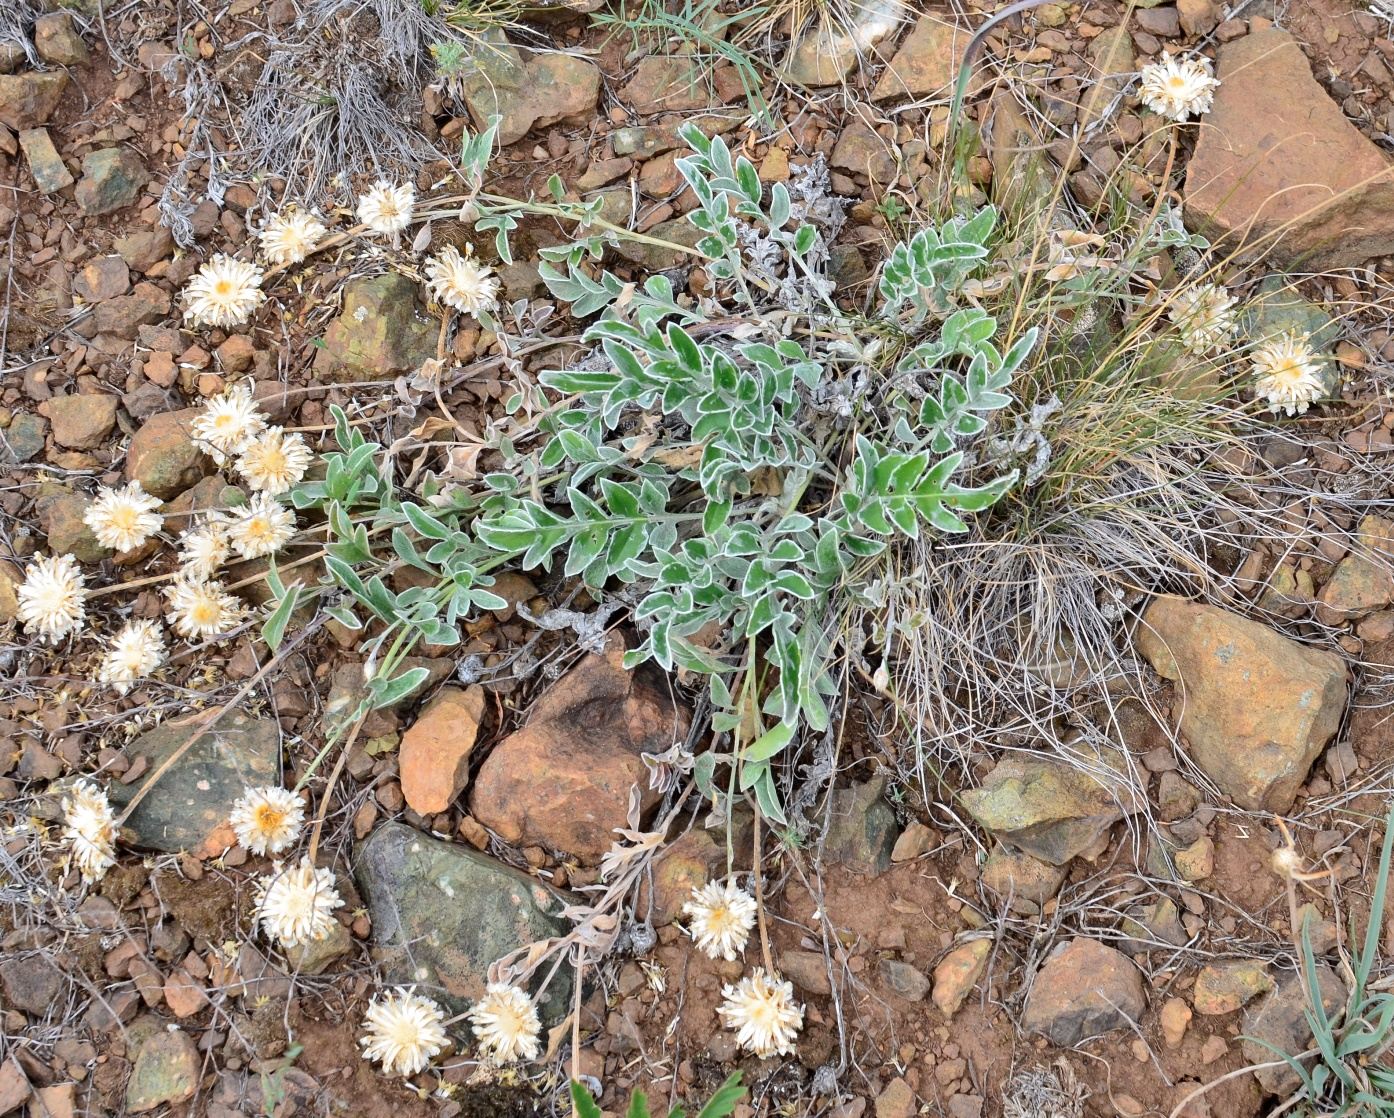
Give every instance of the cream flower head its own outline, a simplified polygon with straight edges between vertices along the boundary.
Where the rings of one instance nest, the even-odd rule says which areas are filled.
[[[443,1050],[447,1042],[443,1010],[434,1000],[415,993],[413,989],[403,989],[371,1002],[364,1018],[366,1034],[359,1041],[365,1059],[380,1063],[385,1073],[411,1077],[426,1068],[433,1057]]]
[[[724,885],[714,881],[693,890],[691,900],[684,904],[682,911],[691,918],[688,930],[698,948],[709,957],[732,961],[743,952],[756,921],[757,909],[755,900],[737,886],[732,879]]]
[[[796,1037],[803,1024],[803,1007],[795,1002],[791,983],[776,976],[767,975],[763,968],[758,968],[735,985],[726,985],[722,992],[724,1000],[717,1012],[727,1027],[737,1030],[737,1042],[762,1059],[776,1054],[787,1055],[794,1051]]]
[[[183,297],[186,308],[183,316],[194,325],[229,328],[245,324],[265,297],[261,290],[262,272],[257,266],[224,254],[215,254],[185,286]]]
[[[71,844],[73,861],[85,880],[99,880],[115,862],[116,823],[110,804],[104,792],[87,780],[81,779],[74,783],[62,803],[65,827],[64,836]]]
[[[17,615],[27,631],[35,634],[48,643],[54,644],[80,627],[85,617],[85,594],[83,577],[74,556],[64,554],[59,556],[39,556],[26,568],[24,581],[17,589],[18,608]]]
[[[379,181],[360,197],[357,207],[357,215],[360,222],[372,231],[395,237],[408,227],[412,219],[415,202],[415,187],[409,183],[397,186],[385,181]]]
[[[496,304],[501,283],[488,266],[481,264],[471,256],[462,255],[454,245],[448,245],[437,255],[427,259],[425,267],[429,287],[433,295],[440,303],[471,315],[493,310]]]
[[[289,790],[276,786],[259,788],[247,788],[234,805],[228,819],[241,846],[255,855],[279,854],[291,846],[299,836],[304,820],[303,804],[299,796]]]
[[[120,694],[125,695],[134,683],[147,677],[166,661],[166,649],[161,628],[155,620],[135,620],[123,627],[111,640],[103,657],[97,673],[98,680],[113,687]]]
[[[1303,414],[1324,396],[1326,391],[1320,361],[1306,337],[1287,335],[1266,341],[1252,352],[1255,393],[1266,400],[1272,413],[1282,411],[1290,416]]]
[[[1166,118],[1179,122],[1211,110],[1214,92],[1221,83],[1214,77],[1210,61],[1202,56],[1181,60],[1175,59],[1165,51],[1161,60],[1143,67],[1141,73],[1140,97],[1146,106]]]
[[[233,547],[243,559],[252,559],[277,552],[294,536],[296,527],[293,513],[268,493],[255,493],[245,506],[230,511],[226,523],[226,533]]]
[[[1237,326],[1236,299],[1222,286],[1211,283],[1197,283],[1173,292],[1167,306],[1167,318],[1177,326],[1183,345],[1193,353],[1204,354],[1219,348],[1232,338]]]
[[[307,856],[286,869],[278,863],[256,886],[257,921],[268,938],[286,948],[296,947],[326,938],[334,921],[333,912],[344,904],[336,889],[332,870],[314,865]]]
[[[312,211],[294,207],[270,217],[257,233],[263,253],[272,265],[282,266],[301,262],[310,254],[327,233],[327,228]]]
[[[126,552],[138,547],[162,528],[163,518],[155,510],[161,506],[161,500],[145,492],[139,481],[132,480],[122,489],[101,488],[98,496],[83,514],[84,522],[92,529],[100,545],[121,552]]]
[[[275,494],[287,491],[303,478],[314,456],[302,436],[297,433],[286,433],[279,427],[269,427],[245,447],[236,461],[236,469],[252,490]]]
[[[177,634],[188,639],[206,639],[228,632],[241,620],[243,609],[239,600],[229,593],[222,582],[214,580],[200,581],[189,578],[182,573],[162,591],[168,600],[167,613],[171,625]]]
[[[199,415],[192,422],[193,437],[218,465],[224,464],[229,458],[241,454],[253,440],[267,428],[267,421],[254,400],[250,382],[244,382],[226,390],[218,396],[208,399]]]
[[[503,983],[489,983],[484,996],[468,1011],[467,1016],[484,1053],[497,1062],[504,1063],[519,1059],[535,1060],[540,1051],[540,1021],[531,999],[523,989]]]
[[[199,524],[181,533],[179,540],[180,577],[192,582],[200,582],[210,580],[228,557],[231,546],[220,516],[210,514]]]

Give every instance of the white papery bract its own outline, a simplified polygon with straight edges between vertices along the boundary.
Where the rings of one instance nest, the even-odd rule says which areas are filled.
[[[385,1073],[407,1077],[422,1071],[447,1043],[443,1010],[433,999],[417,994],[411,989],[403,989],[373,1000],[364,1016],[365,1034],[359,1041],[365,1059],[380,1063]]]
[[[261,289],[262,272],[257,266],[225,254],[217,254],[204,264],[184,289],[185,319],[194,325],[228,329],[246,323],[265,297]]]
[[[52,645],[80,627],[85,617],[85,593],[83,576],[74,557],[66,554],[57,556],[39,556],[26,568],[24,580],[16,590],[18,605],[17,616],[27,630]]]

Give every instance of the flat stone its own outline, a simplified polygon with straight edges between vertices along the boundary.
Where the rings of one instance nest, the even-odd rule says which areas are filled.
[[[18,75],[0,75],[0,122],[16,132],[46,125],[56,110],[69,81],[66,71],[54,70],[42,72],[31,72]]]
[[[74,289],[85,301],[94,303],[116,298],[129,292],[131,288],[129,265],[119,256],[108,255],[95,258],[85,265],[74,280]]]
[[[1275,1051],[1296,1057],[1311,1046],[1313,1035],[1307,1016],[1307,1000],[1299,975],[1290,972],[1282,976],[1275,988],[1247,1009],[1242,1019],[1241,1032],[1244,1061],[1263,1066],[1253,1073],[1268,1094],[1285,1097],[1298,1087],[1300,1081],[1296,1072],[1286,1064],[1271,1066],[1278,1058]],[[1322,1004],[1328,1015],[1333,1015],[1346,1004],[1347,990],[1341,978],[1326,964],[1316,964],[1317,986]]]
[[[31,1089],[27,1077],[14,1058],[10,1057],[0,1063],[0,1114],[8,1114],[16,1110],[30,1097]]]
[[[9,449],[8,459],[19,463],[31,461],[44,451],[48,421],[43,417],[30,412],[19,412],[13,418],[9,427],[4,430],[3,437]]]
[[[141,327],[158,323],[170,314],[172,303],[168,292],[152,283],[141,282],[128,294],[99,303],[94,310],[93,320],[99,333],[121,339],[134,339]]]
[[[150,180],[150,174],[141,159],[130,148],[104,148],[90,153],[82,159],[83,178],[78,182],[75,194],[76,200],[82,212],[88,216],[98,216],[114,212],[133,203]]]
[[[623,667],[625,645],[617,633],[608,640],[604,655],[591,655],[544,691],[521,728],[494,746],[478,770],[470,799],[470,813],[507,842],[563,850],[587,865],[596,865],[615,841],[614,829],[626,826],[631,796],[636,788],[641,815],[658,803],[642,755],[662,753],[685,737],[690,713],[673,703],[667,679],[649,665],[630,671]]]
[[[35,22],[34,46],[41,59],[59,66],[82,66],[89,60],[89,50],[75,26],[71,13],[58,11],[39,16]]]
[[[982,976],[991,951],[992,941],[980,938],[957,945],[934,968],[933,1003],[949,1019],[956,1013]]]
[[[412,373],[435,354],[439,327],[426,315],[420,303],[418,284],[395,272],[379,276],[349,281],[344,290],[342,312],[328,327],[315,362],[315,371],[337,381],[361,381]]]
[[[980,879],[984,887],[1005,901],[1012,911],[1025,914],[1039,913],[1046,902],[1056,895],[1067,874],[1067,867],[1054,865],[1024,852],[995,846],[982,867]]]
[[[1394,251],[1394,179],[1389,158],[1353,124],[1313,76],[1310,64],[1293,36],[1271,26],[1222,45],[1218,55],[1219,86],[1189,162],[1184,192],[1184,211],[1188,226],[1209,236],[1249,244],[1264,255],[1314,271],[1353,266]]]
[[[902,1077],[895,1077],[881,1091],[876,1098],[874,1108],[875,1118],[912,1118],[918,1111],[919,1105],[914,1091]]]
[[[161,1106],[182,1103],[193,1096],[199,1083],[199,1055],[194,1041],[180,1029],[159,1029],[147,1037],[137,1050],[126,1092],[126,1110],[132,1114],[145,1113]]]
[[[891,146],[868,122],[854,118],[843,128],[830,156],[830,166],[857,174],[864,174],[874,183],[888,183],[896,177],[897,163]]]
[[[872,100],[879,101],[902,97],[946,99],[951,95],[972,33],[942,15],[927,13],[920,17],[878,80],[872,92]]]
[[[1028,995],[1021,1023],[1024,1031],[1042,1035],[1060,1047],[1072,1047],[1087,1038],[1129,1026],[1130,1022],[1138,1022],[1147,1004],[1140,972],[1125,955],[1095,940],[1078,938],[1060,943],[1037,972]]]
[[[100,446],[115,425],[119,401],[115,395],[76,393],[64,396],[56,396],[45,402],[44,410],[51,424],[54,441],[60,446],[68,449],[87,450]]]
[[[883,797],[884,779],[876,778],[863,783],[832,790],[827,829],[823,843],[823,858],[828,863],[841,865],[868,876],[883,873],[888,869],[899,830],[893,810]]]
[[[821,18],[794,42],[788,52],[784,66],[785,76],[795,83],[810,87],[822,87],[841,83],[870,51],[898,28],[907,14],[904,0],[862,0],[834,18]]]
[[[1274,988],[1274,983],[1264,963],[1255,959],[1207,964],[1198,973],[1192,995],[1195,1012],[1208,1016],[1215,1016],[1235,1012],[1260,995]]]
[[[826,959],[820,952],[795,949],[782,952],[778,960],[780,973],[798,989],[809,995],[823,997],[830,996],[831,990]]]
[[[280,730],[276,720],[235,713],[224,717],[212,730],[198,738],[164,774],[150,794],[143,797],[127,821],[137,846],[167,852],[189,851],[198,857],[215,856],[236,842],[227,820],[234,804],[247,788],[279,784]],[[143,733],[125,748],[129,757],[147,759],[149,776],[131,785],[113,784],[109,794],[115,807],[123,808],[169,758],[189,740],[196,728],[167,723]]]
[[[50,552],[54,554],[70,554],[81,563],[95,563],[112,556],[112,550],[102,545],[91,528],[83,519],[92,502],[84,495],[67,492],[58,492],[41,496],[36,503],[40,522],[44,530]]]
[[[466,688],[446,687],[440,691],[403,736],[399,750],[400,776],[403,793],[409,806],[420,815],[432,815],[445,810],[463,789],[467,781],[469,764],[485,709],[485,691],[480,685]]]
[[[499,35],[482,42],[476,50],[473,68],[462,84],[462,97],[477,127],[484,128],[492,116],[500,115],[499,142],[504,145],[514,143],[535,128],[544,128],[560,123],[578,123],[594,115],[599,94],[600,71],[593,63],[581,57],[559,53],[536,53],[518,50]]]
[[[648,911],[650,920],[656,928],[671,924],[680,917],[682,906],[690,900],[693,891],[707,884],[725,866],[726,852],[724,844],[719,844],[709,831],[695,827],[667,845],[655,858],[652,870],[652,901],[651,912],[646,904],[646,886],[641,885],[640,911]]]
[[[37,128],[21,131],[17,137],[23,151],[36,185],[42,193],[53,194],[73,184],[75,180],[57,152],[47,129]]]
[[[18,1010],[40,1019],[45,1018],[58,1002],[69,982],[66,977],[45,954],[29,954],[22,957],[16,957],[0,962],[0,989],[3,993],[5,1007]]]
[[[1140,651],[1163,677],[1179,683],[1180,729],[1189,745],[1191,757],[1224,793],[1245,809],[1282,813],[1289,809],[1311,765],[1338,729],[1345,709],[1347,691],[1345,666],[1337,655],[1300,644],[1256,622],[1216,607],[1160,595],[1148,607],[1136,638]]]
[[[347,929],[337,921],[333,921],[328,930],[328,934],[319,940],[311,940],[299,946],[285,950],[286,960],[292,973],[307,976],[320,975],[334,962],[352,951],[353,941]]]
[[[908,1001],[922,1001],[929,995],[931,987],[929,978],[921,971],[911,964],[892,959],[881,959],[878,968],[881,976],[887,987],[898,996]]]
[[[382,824],[355,853],[353,874],[370,910],[374,950],[389,984],[416,984],[458,1013],[484,993],[487,970],[494,961],[533,942],[565,933],[571,925],[560,916],[562,898],[531,878],[463,846],[432,839],[401,823]],[[538,1009],[550,1023],[558,1022],[570,1009],[570,968],[562,967]]]
[[[1394,520],[1370,514],[1362,519],[1359,526],[1356,548],[1339,562],[1322,588],[1319,598],[1319,617],[1328,624],[1360,618],[1394,603]]]
[[[615,247],[616,254],[648,271],[661,271],[687,264],[700,263],[702,257],[682,252],[680,248],[646,242],[623,240]],[[646,236],[658,240],[670,242],[672,246],[694,248],[703,235],[685,218],[676,218],[658,224],[648,230]]]
[[[975,820],[1003,841],[1053,865],[1060,866],[1094,846],[1118,820],[1140,808],[1128,784],[1121,760],[1110,750],[1101,752],[1088,771],[1083,767],[1046,757],[1019,753],[1008,754],[983,780],[981,787],[963,792],[962,801]]]
[[[156,263],[168,258],[174,250],[173,234],[163,226],[150,230],[143,230],[116,237],[113,243],[114,249],[131,268],[142,272],[146,271]]]
[[[146,420],[131,439],[126,456],[125,475],[127,480],[139,481],[146,492],[166,500],[173,498],[196,484],[215,469],[213,463],[192,440],[192,422],[202,409],[191,409],[156,413]]]
[[[633,76],[618,92],[618,97],[640,115],[662,112],[672,112],[711,109],[715,103],[727,101],[713,87],[714,76],[705,62],[687,57],[652,53],[640,59]]]

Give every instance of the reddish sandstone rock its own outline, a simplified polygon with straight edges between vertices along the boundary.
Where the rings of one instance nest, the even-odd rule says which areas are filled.
[[[192,439],[192,422],[201,409],[186,409],[176,412],[157,413],[149,418],[131,439],[127,454],[125,471],[127,479],[139,481],[147,492],[166,500],[175,496],[194,485],[214,469],[212,461],[202,453]]]
[[[474,748],[485,709],[485,691],[480,685],[465,688],[447,687],[442,689],[403,736],[399,752],[401,786],[408,805],[419,814],[430,815],[444,811],[463,789],[467,780],[469,760]]]
[[[1394,164],[1347,119],[1341,108],[1314,78],[1308,61],[1293,37],[1270,27],[1221,46],[1217,76],[1222,80],[1211,111],[1201,120],[1196,148],[1188,167],[1184,196],[1187,224],[1207,235],[1225,235],[1254,244],[1263,254],[1317,270],[1361,264],[1372,257],[1394,252]]]
[[[1140,1019],[1147,1003],[1139,970],[1123,954],[1094,940],[1080,938],[1061,943],[1036,973],[1021,1021],[1025,1032],[1041,1034],[1060,1047],[1070,1047],[1091,1036],[1121,1028]]]
[[[497,745],[478,771],[470,801],[472,815],[508,842],[552,848],[572,854],[585,864],[596,864],[614,842],[613,829],[626,826],[630,791],[637,786],[643,812],[657,804],[658,794],[651,790],[641,753],[661,753],[686,736],[690,713],[673,703],[664,678],[652,669],[624,670],[624,642],[617,635],[609,640],[604,656],[591,656],[550,687],[539,699],[524,726]]]

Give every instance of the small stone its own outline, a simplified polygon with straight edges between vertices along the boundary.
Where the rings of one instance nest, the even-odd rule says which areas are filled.
[[[1008,903],[1012,911],[1025,914],[1039,913],[1046,902],[1056,895],[1066,876],[1066,867],[1053,865],[1024,852],[1011,850],[1000,846],[992,850],[982,868],[980,879],[984,887]]]
[[[1058,28],[1064,26],[1068,19],[1068,15],[1063,5],[1059,3],[1044,3],[1033,10],[1033,17],[1038,25],[1048,28]]]
[[[829,863],[843,865],[857,872],[869,875],[884,873],[889,867],[897,835],[897,828],[894,811],[882,796],[884,780],[877,778],[864,783],[834,790],[831,794],[828,825],[823,844],[824,859]]]
[[[579,122],[594,113],[599,94],[600,71],[590,60],[571,54],[523,52],[507,42],[500,33],[487,35],[480,42],[460,92],[477,127],[483,128],[494,115],[500,116],[499,142],[505,146],[523,138],[530,130],[560,123]]]
[[[812,996],[825,997],[831,995],[831,986],[828,975],[827,961],[820,952],[794,949],[783,952],[778,959],[780,973],[798,989]]]
[[[981,1118],[985,1101],[980,1096],[964,1094],[956,1094],[948,1099],[946,1106],[947,1110],[947,1118]]]
[[[987,939],[975,939],[959,945],[950,951],[934,968],[932,1003],[947,1017],[951,1017],[955,1014],[981,977],[991,951],[992,943]]]
[[[390,272],[384,275],[351,281],[345,286],[340,315],[328,326],[314,369],[335,381],[357,381],[416,372],[424,362],[435,355],[438,330],[426,316],[419,300],[419,285],[401,274]]]
[[[943,16],[928,13],[921,16],[882,74],[873,90],[872,100],[879,101],[900,97],[934,97],[946,95],[957,78],[971,33]]]
[[[1210,877],[1214,873],[1215,845],[1212,839],[1207,836],[1203,836],[1189,846],[1175,853],[1173,859],[1177,872],[1185,882],[1197,882]]]
[[[83,177],[77,184],[75,197],[80,209],[87,216],[104,215],[123,208],[133,203],[150,180],[149,172],[138,156],[128,148],[106,148],[89,153],[82,160]]]
[[[1095,940],[1078,938],[1058,944],[1034,978],[1022,1018],[1022,1027],[1029,1033],[1039,1033],[1060,1047],[1071,1047],[1088,1037],[1121,1028],[1139,1020],[1147,1004],[1139,971],[1123,954]]]
[[[31,1089],[26,1076],[15,1060],[7,1059],[0,1063],[0,1114],[8,1114],[20,1107],[30,1097]]]
[[[652,53],[640,59],[633,76],[618,92],[618,97],[640,115],[662,112],[675,112],[710,109],[713,101],[712,75],[702,63],[690,58]]]
[[[1274,984],[1264,963],[1251,960],[1210,964],[1203,967],[1197,976],[1192,995],[1192,1001],[1196,1012],[1209,1017],[1235,1012],[1256,997],[1271,990]]]
[[[132,438],[127,451],[125,473],[126,479],[140,482],[145,491],[166,500],[171,499],[194,485],[213,470],[213,464],[191,439],[192,421],[201,409],[186,409],[181,411],[157,413],[145,421]]]
[[[183,967],[179,967],[166,979],[163,990],[165,1004],[176,1017],[181,1018],[193,1016],[209,1004],[206,992],[201,982],[195,978]]]
[[[833,167],[865,175],[874,183],[885,184],[893,181],[897,173],[897,164],[891,145],[863,120],[853,119],[842,131],[832,151],[830,162]]]
[[[171,298],[167,291],[149,282],[143,282],[136,285],[130,293],[98,304],[94,312],[94,321],[99,333],[122,339],[134,339],[140,327],[155,324],[170,314]]]
[[[140,1046],[136,1054],[126,1092],[126,1110],[133,1114],[148,1112],[161,1106],[182,1103],[193,1096],[199,1081],[199,1061],[197,1049],[192,1039],[183,1030],[158,1028]]]
[[[47,124],[56,110],[69,81],[66,70],[41,71],[17,75],[0,75],[0,123],[17,132]]]
[[[1261,1066],[1253,1073],[1265,1091],[1272,1095],[1286,1096],[1299,1086],[1299,1076],[1287,1063],[1276,1063],[1279,1053],[1296,1056],[1304,1052],[1311,1046],[1312,1032],[1308,1017],[1309,1009],[1301,980],[1295,972],[1284,975],[1279,984],[1245,1011],[1241,1028],[1243,1055],[1246,1062]],[[1322,1005],[1329,1017],[1347,1002],[1347,989],[1333,969],[1319,963],[1316,967],[1317,987]]]
[[[913,860],[922,856],[939,843],[940,837],[936,831],[917,820],[912,820],[897,839],[891,853],[891,863],[899,863]]]
[[[28,1109],[29,1118],[77,1118],[76,1084],[68,1082],[39,1087]]]
[[[903,1078],[897,1077],[889,1082],[876,1098],[874,1110],[875,1118],[912,1118],[918,1112],[918,1102],[914,1091]]]
[[[21,131],[18,136],[19,145],[23,150],[36,185],[41,192],[47,194],[55,193],[73,184],[75,180],[59,155],[47,130],[41,128]]]
[[[474,685],[467,688],[447,687],[441,690],[402,737],[399,751],[400,775],[403,793],[409,806],[421,815],[435,814],[447,809],[467,783],[469,764],[485,709],[485,692],[482,686]]]
[[[1176,904],[1169,898],[1163,897],[1152,903],[1132,910],[1122,923],[1121,930],[1126,938],[1120,944],[1120,948],[1130,954],[1136,954],[1163,945],[1180,946],[1186,943],[1189,938],[1182,924]]]
[[[1228,1043],[1223,1037],[1216,1035],[1211,1035],[1203,1042],[1200,1053],[1202,1065],[1209,1065],[1224,1057],[1228,1052]]]
[[[1178,11],[1175,7],[1157,7],[1151,9],[1139,10],[1134,13],[1134,19],[1143,31],[1162,38],[1174,38],[1180,35],[1181,29]]]
[[[1177,9],[1181,28],[1189,36],[1203,36],[1214,30],[1218,22],[1218,17],[1213,0],[1177,0]]]
[[[929,995],[931,987],[930,980],[917,968],[905,962],[891,959],[882,959],[879,964],[880,973],[887,986],[898,996],[908,1001],[922,1001]]]
[[[78,494],[61,492],[40,497],[37,504],[40,522],[44,530],[50,552],[54,554],[72,554],[80,563],[95,563],[112,556],[112,551],[100,543],[91,527],[86,524],[84,517],[92,502],[88,497]]]
[[[87,450],[99,447],[115,426],[119,401],[116,396],[104,394],[73,394],[65,396],[57,396],[47,401],[44,409],[51,424],[54,441],[61,447],[78,450]]]
[[[655,858],[652,871],[652,907],[650,919],[656,928],[671,924],[680,917],[682,906],[690,900],[694,890],[706,885],[725,864],[725,846],[717,842],[707,830],[694,828],[667,845]],[[645,896],[641,891],[641,906]]]
[[[348,931],[341,923],[333,921],[325,938],[313,940],[297,947],[286,949],[286,956],[291,972],[298,975],[313,976],[323,973],[333,962],[352,951],[352,939]]]
[[[790,46],[784,64],[784,73],[792,82],[809,87],[822,87],[841,83],[871,50],[899,27],[905,16],[905,6],[896,0],[864,0],[844,15],[833,18],[828,13],[807,27]]]
[[[1189,816],[1199,804],[1201,799],[1200,792],[1175,771],[1162,772],[1159,782],[1158,801],[1158,818],[1165,822],[1172,822]]]
[[[126,262],[119,256],[109,255],[95,258],[85,265],[74,281],[74,290],[87,302],[95,303],[113,299],[126,294],[131,289],[130,270]]]
[[[30,412],[21,412],[15,415],[10,425],[3,433],[4,442],[8,444],[10,460],[20,463],[31,461],[44,451],[48,422],[44,417]]]
[[[384,823],[355,852],[353,873],[370,911],[374,953],[389,984],[422,984],[453,1013],[462,1012],[484,993],[489,967],[501,957],[537,941],[564,934],[571,926],[561,915],[562,899],[536,880],[459,844],[439,841],[401,823]],[[552,982],[540,1008],[549,1023],[560,1021],[570,1009],[570,974],[564,967]]]
[[[160,777],[157,793],[144,796],[126,821],[137,846],[168,852],[188,851],[198,857],[213,857],[235,843],[235,836],[226,821],[234,804],[247,788],[279,784],[280,728],[276,720],[235,713],[223,718],[213,729],[199,736]],[[197,729],[171,721],[144,732],[125,748],[130,759],[144,758],[152,774],[187,744]],[[108,792],[114,806],[122,809],[145,780],[129,785],[114,783]]]
[[[81,36],[77,31],[71,13],[59,11],[39,16],[35,22],[34,45],[37,52],[44,60],[59,66],[80,66],[88,61],[89,51]]]
[[[1164,1004],[1160,1013],[1160,1022],[1166,1047],[1173,1050],[1180,1047],[1192,1017],[1191,1008],[1181,998],[1169,998]]]
[[[169,230],[161,226],[155,229],[127,234],[117,237],[112,246],[130,268],[143,272],[147,271],[155,264],[169,257],[174,249],[173,235]]]
[[[642,242],[622,241],[614,250],[623,258],[649,271],[661,271],[676,267],[686,262],[695,264],[696,258],[687,255],[675,248]],[[703,235],[685,218],[676,218],[659,224],[648,230],[648,236],[658,240],[694,247]]]
[[[1355,619],[1394,604],[1394,549],[1394,520],[1368,514],[1359,524],[1357,547],[1339,562],[1320,591],[1318,618],[1329,625]]]
[[[30,954],[23,957],[13,957],[0,964],[0,988],[3,992],[6,1007],[16,1009],[38,1018],[44,1018],[62,995],[67,985],[67,979],[48,956],[43,954]]]

